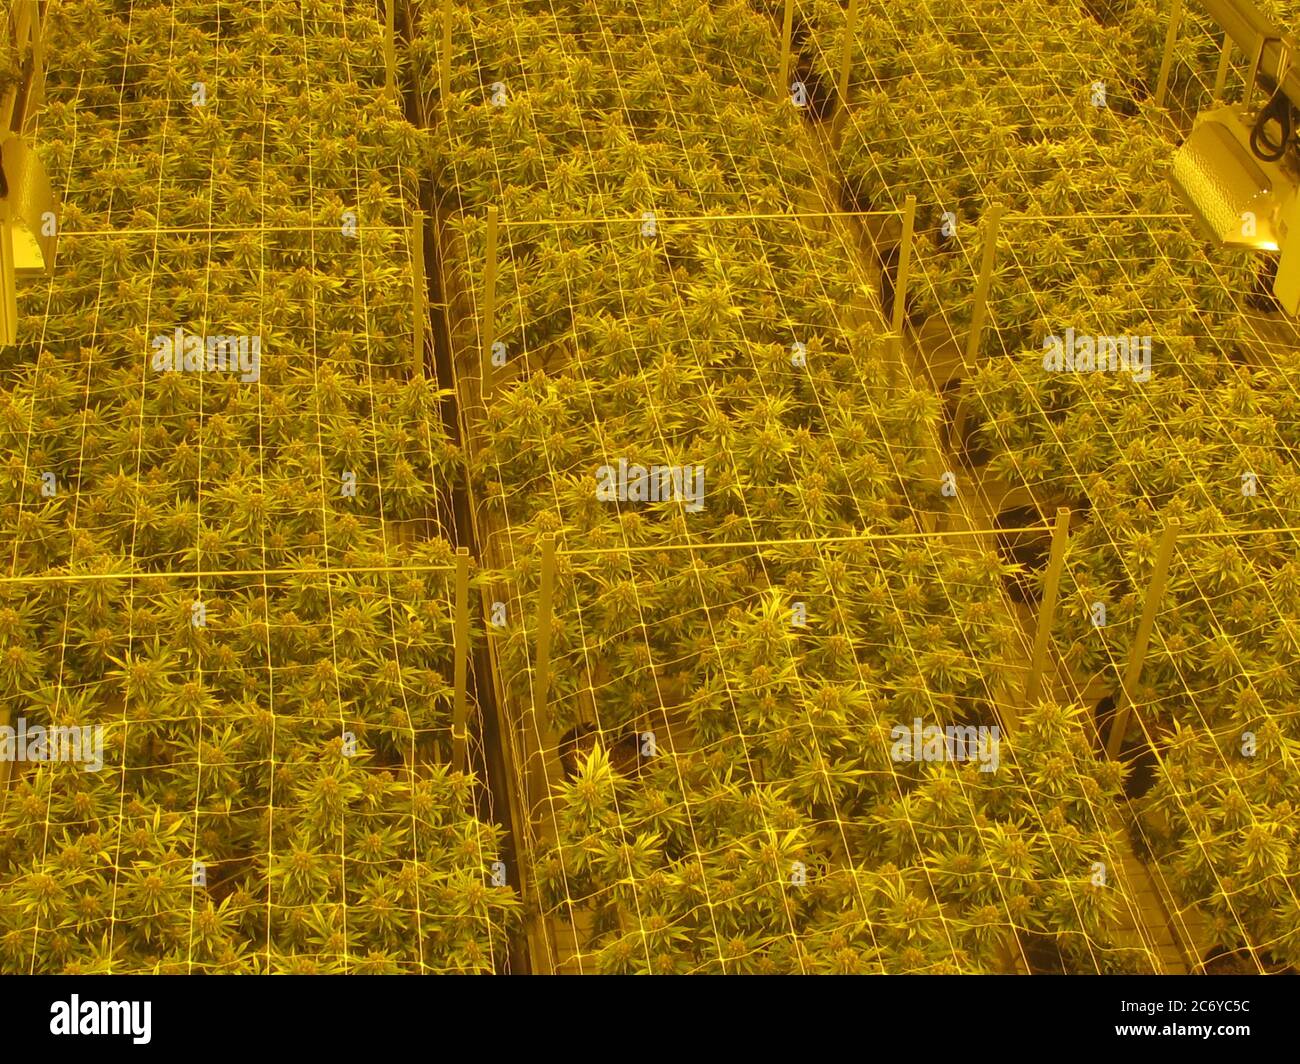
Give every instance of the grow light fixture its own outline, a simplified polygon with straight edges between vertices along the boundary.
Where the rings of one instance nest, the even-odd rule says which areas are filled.
[[[1197,115],[1190,135],[1173,155],[1172,184],[1210,239],[1219,247],[1255,250],[1281,254],[1272,292],[1287,313],[1293,315],[1300,311],[1300,161],[1292,143],[1292,101],[1300,99],[1300,80],[1289,65],[1293,41],[1279,35],[1265,18],[1245,0],[1205,0],[1205,7],[1229,37],[1254,57],[1246,83],[1246,99],[1239,105],[1224,105]],[[1267,76],[1277,88],[1258,113],[1251,110],[1252,91],[1259,77]],[[1280,141],[1272,145],[1265,135],[1266,126],[1275,122],[1282,129]]]
[[[19,137],[11,136],[0,145],[0,343],[13,344],[17,342],[16,279],[45,273],[52,267],[56,245],[55,201],[43,166],[39,158]]]
[[[1173,181],[1200,224],[1219,247],[1279,251],[1284,203],[1277,190],[1287,193],[1287,183],[1278,165],[1258,160],[1249,149],[1249,130],[1238,109],[1230,105],[1197,115],[1192,133],[1173,157]]]
[[[21,0],[13,5],[8,26],[0,28],[10,34],[20,54],[31,45],[20,76],[0,101],[0,115],[6,130],[0,143],[0,345],[17,343],[16,279],[50,271],[53,265],[56,247],[56,202],[41,160],[28,146],[22,137],[43,96],[42,6],[31,0]]]

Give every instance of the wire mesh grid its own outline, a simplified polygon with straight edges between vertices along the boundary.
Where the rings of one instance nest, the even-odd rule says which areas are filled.
[[[909,49],[853,64],[859,82],[841,152],[850,188],[870,190],[877,171],[894,197],[910,192],[940,208],[950,205],[950,237],[999,201],[1010,210],[999,231],[979,367],[956,367],[962,414],[958,442],[989,478],[991,499],[1016,499],[1021,520],[1063,503],[1084,514],[1074,575],[1073,660],[1078,691],[1099,662],[1114,671],[1124,657],[1113,644],[1097,655],[1097,630],[1110,645],[1117,604],[1133,625],[1159,537],[1159,521],[1174,518],[1205,534],[1181,545],[1170,592],[1176,603],[1156,624],[1158,648],[1142,692],[1151,707],[1130,750],[1150,748],[1160,769],[1153,795],[1138,812],[1135,840],[1183,872],[1168,877],[1181,910],[1209,909],[1208,927],[1189,936],[1204,954],[1239,953],[1245,971],[1293,964],[1296,882],[1281,854],[1290,846],[1288,778],[1295,779],[1294,605],[1286,591],[1295,559],[1295,331],[1278,317],[1256,258],[1207,251],[1178,213],[1161,173],[1175,136],[1163,134],[1168,113],[1132,105],[1156,87],[1130,46],[1145,31],[1141,55],[1150,61],[1151,11],[1101,11],[1102,37],[1088,19],[1031,10],[978,26],[974,47],[936,20],[942,7],[883,17],[898,36],[925,31],[934,51],[958,58],[939,74]],[[917,316],[930,325],[931,353],[952,356],[932,339],[968,340],[971,301],[945,306],[947,293],[973,291],[990,225],[940,258],[921,243]],[[1220,97],[1241,97],[1241,63],[1224,64],[1223,90],[1214,92],[1220,50],[1195,14],[1177,39],[1170,86],[1173,125],[1186,129],[1194,112]],[[1088,342],[1146,341],[1146,366],[1080,360],[1078,375],[1047,366],[1043,350],[1061,342],[1067,329]],[[1021,98],[1025,106],[1041,92],[1075,102],[1073,122],[1045,131],[1036,102],[1033,124],[998,114],[972,136],[968,100]],[[902,97],[931,135],[880,142],[896,79],[910,70],[915,90]],[[1181,791],[1188,748],[1201,753],[1200,775],[1217,779],[1221,803],[1250,811],[1223,831],[1223,811]],[[816,6],[819,34],[809,35],[819,70],[831,69],[842,13],[834,4]],[[1047,50],[1028,72],[1014,65],[1033,41],[1062,38],[1074,43]],[[1255,850],[1249,888],[1238,883],[1245,847]],[[1259,762],[1256,730],[1270,734],[1269,754]],[[1237,643],[1263,639],[1268,647],[1250,655]],[[1123,86],[1117,108],[1105,87]],[[1169,737],[1173,720],[1189,732]]]
[[[586,971],[969,971],[1042,963],[1047,950],[1072,971],[1160,966],[1138,854],[1150,857],[1187,938],[1245,950],[1257,969],[1295,954],[1289,828],[1276,826],[1294,779],[1293,494],[1293,337],[1270,318],[1250,261],[1204,256],[1150,175],[1163,150],[1141,92],[1113,92],[1138,23],[1118,36],[1037,9],[960,14],[938,4],[879,14],[858,41],[931,42],[856,56],[846,129],[829,161],[774,80],[780,11],[647,3],[452,5],[451,97],[437,95],[441,6],[416,5],[410,57],[442,126],[432,149],[454,355],[464,379],[489,371],[497,387],[477,394],[468,477],[486,547],[485,603],[518,766],[544,777],[521,781],[535,822],[521,826],[540,910],[553,921],[541,948],[549,966]],[[369,352],[373,336],[409,337],[398,236],[378,231],[380,269],[356,271],[362,313],[329,330],[319,298],[295,318],[360,180],[319,211],[262,211],[252,234],[190,192],[190,218],[134,210],[111,241],[73,216],[72,239],[139,287],[128,243],[160,244],[193,272],[215,242],[237,261],[278,240],[299,285],[271,298],[281,325],[311,338],[268,369],[282,406],[317,401],[317,382],[371,389],[356,427],[318,417],[314,478],[326,481],[328,438],[373,455],[386,500],[350,533],[381,550],[329,564],[326,594],[366,632],[400,627],[388,564],[407,562],[405,520],[428,503],[418,485],[457,478],[456,455],[428,434],[429,388],[400,380],[410,352]],[[992,187],[1009,200],[978,371],[949,374],[948,407],[883,331],[857,237],[888,232],[903,192],[918,194],[941,241],[914,258],[915,320],[959,342],[979,267],[978,222]],[[1043,378],[1041,344],[1058,320],[1080,334],[1151,329],[1163,394],[1137,393],[1126,379]],[[394,934],[400,922],[371,883],[366,899],[320,914],[287,907],[282,934],[302,947],[277,963],[381,971],[392,956],[356,961],[348,939],[321,935],[357,910],[358,942]],[[1051,507],[1076,510],[1046,701],[1021,706]],[[371,43],[370,85],[382,82],[377,21],[326,3],[265,8],[263,31],[290,33],[328,56],[339,38]],[[1139,771],[1094,756],[1098,729],[1117,696],[1138,704],[1124,754],[1151,747],[1161,767],[1133,822],[1115,812]],[[1159,515],[1184,521],[1141,687],[1119,690],[1159,548]],[[494,967],[511,904],[474,887],[500,840],[471,818],[480,867],[454,894],[487,908],[487,933],[455,942],[460,967]],[[1004,106],[1041,138],[1070,137],[1080,156],[1009,152],[995,120],[953,133],[953,105],[994,98],[996,72]],[[798,73],[830,86],[839,63],[839,7],[797,4]],[[387,765],[439,729],[437,712],[387,727],[365,695],[355,705]],[[289,840],[290,861],[263,875],[305,899],[347,875],[346,845],[333,881]],[[486,206],[502,212],[491,347],[482,343]],[[445,916],[415,904],[421,949],[398,966],[442,969]],[[178,623],[192,592],[158,532],[159,597]],[[222,577],[233,595],[258,571],[263,614],[279,605],[253,552],[233,551]],[[1142,181],[1143,197],[1100,198],[1070,179],[1082,167]],[[58,546],[30,515],[14,563],[55,568]],[[1173,94],[1195,102],[1208,49],[1198,37],[1175,66]],[[555,591],[546,662],[537,660],[539,584]],[[1215,439],[1172,427],[1171,404],[1215,419]],[[196,574],[229,538],[218,533],[180,552]],[[116,393],[142,423],[152,397],[123,377]],[[387,479],[382,465],[394,439],[411,457]],[[339,540],[328,506],[320,506],[320,549]],[[330,640],[364,646],[330,610]],[[546,533],[561,544],[549,576],[539,561]],[[139,175],[110,165],[95,175],[128,187]],[[163,423],[194,395],[159,396]],[[909,99],[908,122],[890,120],[888,98]],[[387,334],[363,317],[380,293]],[[122,333],[138,351],[152,314]],[[409,795],[366,796],[390,815]],[[300,791],[339,775],[306,767]],[[316,372],[295,391],[293,366],[310,359]],[[703,470],[702,507],[691,506],[692,471]],[[354,265],[342,251],[326,272],[346,278]],[[334,652],[334,684],[356,683]],[[965,728],[981,739],[953,758]],[[409,191],[392,221],[409,226]]]
[[[785,497],[754,477],[723,505],[747,511],[707,516],[762,542],[765,530],[795,551],[801,532],[824,536],[836,523],[934,517],[942,479],[933,438],[923,443],[900,476],[896,447],[865,461],[890,500],[882,509],[827,510],[819,471],[798,471],[796,462],[822,435],[837,448],[883,410],[912,411],[913,425],[933,437],[938,427],[934,399],[907,384],[907,372],[895,372],[892,388],[839,391],[845,377],[875,383],[890,378],[889,347],[864,316],[845,327],[853,297],[817,304],[817,289],[858,293],[866,288],[854,274],[849,232],[836,225],[813,231],[787,217],[764,231],[750,197],[769,197],[792,215],[808,215],[807,192],[824,197],[828,180],[801,134],[787,100],[770,100],[766,69],[757,86],[744,87],[744,76],[691,63],[697,50],[713,57],[750,33],[771,41],[768,28],[740,7],[693,17],[656,8],[655,18],[607,7],[549,5],[493,10],[476,19],[457,8],[452,39],[471,42],[473,52],[453,51],[449,80],[454,94],[445,102],[448,231],[464,270],[459,280],[463,294],[474,294],[486,247],[481,209],[501,204],[500,290],[507,295],[490,333],[515,362],[504,376],[519,383],[488,403],[477,474],[483,477],[508,568],[537,584],[537,534],[552,532],[561,539],[551,655],[582,655],[572,667],[547,662],[555,683],[554,732],[569,727],[560,745],[566,770],[580,779],[560,788],[560,802],[591,803],[600,792],[605,822],[592,829],[589,808],[580,846],[574,846],[574,809],[549,807],[550,850],[544,846],[538,874],[554,910],[578,927],[575,967],[614,970],[783,970],[828,962],[822,951],[805,952],[789,906],[774,901],[789,886],[779,864],[765,870],[769,919],[751,922],[762,931],[721,937],[700,922],[717,910],[712,900],[646,916],[638,899],[643,871],[654,885],[655,905],[664,904],[685,865],[694,891],[709,881],[700,857],[711,849],[679,836],[664,857],[650,831],[640,839],[609,806],[623,782],[583,757],[598,732],[615,764],[643,778],[647,722],[657,717],[668,731],[674,773],[709,764],[711,744],[694,727],[686,707],[705,712],[690,692],[725,703],[729,690],[726,665],[702,688],[695,660],[725,661],[738,647],[718,630],[715,614],[722,609],[733,624],[763,601],[774,614],[795,611],[762,551],[729,565],[692,563],[693,573],[653,541],[658,534],[680,539],[692,520],[677,508],[602,507],[595,483],[614,463],[689,463],[692,449],[679,441],[718,431],[709,406],[729,420],[744,422],[728,391],[757,393],[752,410],[767,420],[735,434],[742,442],[758,441],[759,468],[784,483]],[[522,619],[507,639],[505,674],[518,703],[525,706],[537,682],[525,669],[537,632],[528,630],[530,597],[526,592],[512,614]],[[716,202],[729,196],[706,181],[673,187],[679,150],[707,173],[710,154],[737,168],[729,193],[732,218],[721,224]],[[760,790],[767,783],[747,727],[731,719],[730,757],[712,757],[714,771],[735,773]],[[768,261],[775,247],[799,262],[782,275],[752,271],[714,300],[743,326],[708,308],[710,293],[697,279]],[[1113,912],[1109,934],[1083,935],[1072,961],[1093,968],[1127,964]],[[479,306],[467,298],[461,315],[463,364],[473,376],[480,356]],[[909,953],[904,965],[971,966],[970,956],[949,939],[946,947]],[[992,964],[993,928],[1036,931],[1005,911],[982,927],[975,966]],[[811,304],[833,313],[834,324],[812,315],[823,332],[812,360],[799,336]],[[737,456],[714,447],[701,462],[728,488]],[[740,108],[730,104],[749,95],[748,106],[766,114],[762,130],[731,132]],[[825,471],[863,484],[862,466],[838,453]],[[835,963],[868,967],[893,953],[849,950]],[[845,350],[868,366],[841,376],[824,370]],[[695,258],[681,236],[725,226],[739,234],[695,242]],[[996,666],[976,653],[973,682],[990,690]],[[638,109],[636,93],[644,84],[674,106]],[[581,590],[583,560],[592,551],[603,554],[589,591]],[[778,402],[793,381],[816,397],[802,406]],[[630,580],[627,563],[649,564],[652,557],[661,564],[654,578]],[[831,631],[832,652],[857,660],[851,636]],[[622,185],[628,159],[663,167]],[[996,579],[986,607],[1002,619],[1010,612]],[[830,429],[830,395],[843,402],[844,433]],[[933,672],[902,690],[931,697]],[[950,618],[927,631],[930,637],[962,631]],[[895,425],[866,434],[875,441],[900,439]],[[1119,910],[1137,904],[1122,890],[1110,896]],[[774,169],[747,163],[766,151],[777,161]],[[786,313],[778,325],[765,312],[775,299]],[[435,15],[427,8],[424,40],[435,39]],[[689,60],[675,27],[690,24]],[[711,82],[711,93],[691,95],[693,78]],[[569,298],[536,289],[556,286],[560,273]],[[630,547],[625,563],[619,547],[602,545],[621,536]],[[1103,834],[1114,821],[1100,814],[1091,826]],[[995,555],[990,561],[999,575],[1013,566]],[[638,840],[654,851],[635,864]],[[433,83],[436,52],[430,48],[427,84]],[[693,582],[702,587],[695,602],[683,593]],[[1010,525],[1007,536],[1044,530]],[[661,260],[660,296],[654,288],[656,258]],[[735,348],[753,352],[748,363],[731,355]],[[676,354],[682,348],[694,351],[695,366]],[[852,497],[851,489],[831,487],[830,496]],[[582,878],[576,894],[567,882],[570,873]],[[580,778],[583,771],[600,775],[600,785]],[[724,589],[734,589],[715,606],[709,600]],[[930,572],[935,586],[954,587]],[[826,663],[818,654],[811,676]],[[932,884],[918,894],[934,899]],[[608,242],[622,252],[601,253]],[[864,918],[858,929],[880,926]],[[534,94],[551,94],[537,107]],[[848,210],[858,216],[888,213]]]
[[[65,194],[60,266],[48,281],[22,289],[22,343],[4,352],[4,432],[12,477],[5,482],[5,721],[11,741],[0,890],[4,898],[3,968],[18,971],[501,971],[516,902],[506,883],[490,801],[473,777],[451,770],[453,552],[447,498],[464,471],[438,416],[437,386],[412,374],[412,243],[421,143],[384,86],[382,30],[373,5],[336,2],[238,5],[140,3],[51,5],[46,31],[47,87],[38,135],[54,182]],[[61,758],[70,737],[98,755]]]

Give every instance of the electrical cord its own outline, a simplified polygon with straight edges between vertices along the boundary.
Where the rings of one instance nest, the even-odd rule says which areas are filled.
[[[1250,146],[1255,155],[1260,159],[1267,162],[1277,162],[1283,157],[1295,132],[1294,112],[1290,102],[1279,86],[1267,103],[1258,113],[1250,134]],[[1281,136],[1276,143],[1267,138],[1266,127],[1270,121],[1276,121],[1280,128]]]
[[[1273,163],[1282,160],[1296,132],[1298,114],[1283,90],[1283,84],[1289,57],[1289,48],[1284,45],[1276,79],[1263,73],[1256,80],[1272,93],[1267,102],[1259,111],[1252,126],[1249,141],[1252,152],[1262,161]],[[1267,133],[1270,121],[1278,124],[1281,135],[1275,143]]]

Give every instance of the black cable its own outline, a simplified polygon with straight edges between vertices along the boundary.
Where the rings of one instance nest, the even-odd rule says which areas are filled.
[[[1255,155],[1260,159],[1267,162],[1277,162],[1283,157],[1294,133],[1293,109],[1289,100],[1279,87],[1258,114],[1250,134],[1250,146]],[[1276,144],[1266,138],[1265,129],[1268,121],[1277,121],[1282,135]]]

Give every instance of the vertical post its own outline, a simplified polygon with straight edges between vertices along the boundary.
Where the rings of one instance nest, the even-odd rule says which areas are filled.
[[[972,368],[976,362],[987,310],[987,302],[995,259],[1002,208],[1001,203],[995,203],[990,206],[986,216],[983,250],[980,273],[975,294],[965,355],[966,364]]]
[[[0,761],[0,796],[3,796],[7,788],[12,770],[11,766],[16,758],[6,758]],[[0,713],[0,727],[9,727],[12,725],[9,708],[1,708]]]
[[[1224,97],[1227,75],[1231,66],[1233,46],[1232,38],[1225,32],[1223,45],[1214,83],[1213,94],[1214,101],[1222,101]]]
[[[1170,18],[1165,39],[1154,102],[1157,107],[1164,107],[1165,100],[1172,63],[1174,46],[1176,42],[1182,15],[1182,0],[1171,0]]]
[[[12,345],[17,343],[18,310],[16,296],[16,271],[13,241],[13,225],[11,220],[9,203],[0,201],[0,344]]]
[[[916,197],[910,194],[906,199],[903,214],[902,233],[900,238],[898,263],[895,283],[891,331],[902,336],[913,239],[916,202]]]
[[[23,125],[24,129],[16,130],[21,133],[36,115],[44,99],[44,86],[45,82],[43,48],[44,27],[40,4],[33,2],[30,6],[31,16],[30,27],[31,61],[25,91]]]
[[[550,666],[550,654],[555,566],[555,540],[552,532],[541,536],[541,570],[538,597],[536,646],[533,667],[532,702],[532,720],[536,751],[530,773],[533,783],[529,804],[547,794],[548,763],[552,753],[549,749],[549,725],[548,702],[551,675]]]
[[[1116,700],[1116,706],[1105,750],[1109,758],[1114,759],[1118,757],[1129,722],[1132,694],[1140,680],[1149,640],[1163,592],[1178,533],[1179,522],[1172,519],[1166,526],[1158,548],[1155,566],[1144,604],[1143,612]]]
[[[9,17],[0,22],[0,35],[12,39],[15,55],[19,54],[27,43],[34,6],[27,0],[16,0],[11,6]],[[21,135],[24,131],[26,108],[19,110],[20,104],[25,104],[26,89],[24,83],[24,74],[21,70],[18,76],[5,94],[2,106],[5,129]]]
[[[452,729],[453,745],[453,769],[458,772],[465,772],[467,765],[467,723],[468,719],[467,672],[470,634],[468,604],[469,566],[469,553],[467,548],[461,546],[456,552],[454,619],[454,700]]]
[[[840,62],[836,111],[832,126],[832,143],[838,145],[847,114],[851,65],[858,12],[858,0],[850,0],[846,20]]]
[[[782,36],[782,47],[780,63],[779,85],[781,95],[788,97],[791,91],[790,78],[790,65],[792,44],[793,5],[795,0],[785,0],[784,6]]]
[[[1026,975],[1030,974],[1025,962],[1022,950],[1018,939],[1014,931],[1008,931],[999,936],[999,950],[1002,974],[1011,975]]]
[[[1261,38],[1254,52],[1244,84],[1241,111],[1248,114],[1251,110],[1252,100],[1258,77],[1260,64],[1262,60],[1264,50],[1268,42],[1268,38]]]
[[[384,47],[385,69],[385,88],[391,98],[396,99],[396,60],[395,37],[395,10],[396,0],[385,0],[385,28]]]
[[[427,310],[426,306],[427,288],[424,241],[425,231],[425,215],[423,211],[416,210],[410,233],[410,250],[412,266],[412,301],[413,325],[412,377],[419,380],[424,374],[425,350],[425,328],[427,320]]]
[[[480,360],[481,364],[481,390],[485,406],[491,394],[493,374],[492,349],[495,342],[495,295],[497,268],[497,242],[498,214],[496,206],[488,206],[487,211],[486,244],[484,287],[482,299],[481,342]]]
[[[886,382],[890,387],[894,386],[899,379],[908,379],[908,375],[903,368],[903,352],[902,335],[894,333],[887,333],[884,338],[884,354],[886,361]]]
[[[541,578],[538,596],[537,621],[538,627],[532,692],[534,711],[541,717],[545,715],[550,683],[550,650],[555,560],[555,540],[552,532],[541,536]]]
[[[953,419],[952,440],[952,448],[958,455],[965,455],[967,448],[968,425],[970,421],[969,410],[970,396],[961,396],[958,400]]]
[[[1040,699],[1042,692],[1042,679],[1058,596],[1059,583],[1067,543],[1070,511],[1063,507],[1057,510],[1043,595],[1040,608],[1025,695],[1026,706],[1032,708]]]
[[[440,97],[445,106],[450,94],[452,38],[452,28],[454,11],[453,0],[443,0],[442,7],[442,33],[439,70],[439,81]]]

